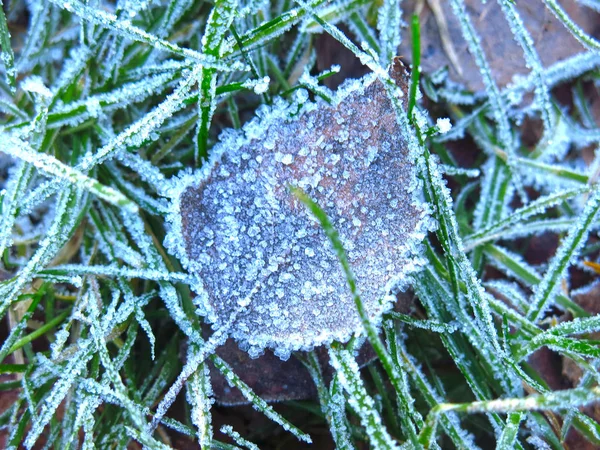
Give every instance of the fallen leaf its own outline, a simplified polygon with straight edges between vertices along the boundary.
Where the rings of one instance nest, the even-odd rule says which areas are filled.
[[[265,348],[272,348],[277,356],[286,359],[292,351],[305,350],[336,340],[345,342],[351,335],[362,332],[362,325],[337,258],[319,224],[289,191],[288,186],[300,187],[325,210],[344,243],[370,320],[376,323],[390,306],[406,274],[416,268],[414,255],[428,224],[425,211],[416,194],[416,165],[401,135],[394,108],[382,83],[372,74],[357,80],[348,81],[336,91],[330,105],[322,100],[309,103],[305,93],[299,93],[295,103],[280,100],[273,106],[260,109],[256,118],[239,131],[229,130],[212,151],[211,159],[196,173],[183,176],[174,190],[169,232],[165,244],[197,279],[194,287],[199,311],[217,329],[222,328],[253,356],[259,356]],[[397,61],[391,71],[405,98],[408,79],[401,62]]]

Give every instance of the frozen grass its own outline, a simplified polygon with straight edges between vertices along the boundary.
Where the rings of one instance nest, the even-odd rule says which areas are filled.
[[[580,408],[598,400],[599,317],[587,314],[570,296],[570,269],[598,256],[599,157],[589,167],[581,164],[583,148],[600,142],[582,82],[598,83],[598,42],[584,33],[553,0],[544,3],[589,51],[552,67],[543,67],[512,1],[498,0],[531,69],[530,75],[504,91],[495,84],[488,61],[462,0],[450,0],[485,83],[485,94],[476,97],[414,69],[406,111],[386,70],[399,44],[402,19],[412,26],[414,62],[420,57],[419,20],[402,16],[397,1],[325,0],[261,2],[166,0],[28,2],[16,0],[0,7],[0,151],[14,158],[1,193],[0,248],[3,266],[0,272],[0,315],[9,332],[0,348],[0,391],[16,391],[17,399],[0,417],[7,447],[125,448],[134,440],[149,448],[171,448],[177,436],[198,442],[202,448],[258,448],[230,424],[217,429],[212,420],[213,398],[209,362],[265,416],[307,446],[316,422],[329,429],[337,448],[352,449],[367,443],[373,448],[477,448],[497,444],[497,448],[560,448],[571,428],[600,446],[600,426]],[[193,280],[162,246],[173,178],[187,168],[200,167],[224,127],[239,128],[258,107],[303,88],[327,101],[332,94],[320,83],[339,68],[315,76],[315,33],[330,33],[379,76],[389,92],[436,227],[423,242],[424,267],[409,280],[417,299],[413,315],[389,313],[378,330],[370,321],[340,238],[322,209],[301,190],[292,190],[323,228],[342,267],[367,338],[378,356],[361,372],[354,355],[360,336],[327,349],[335,373],[330,383],[314,352],[298,355],[315,381],[319,399],[303,405],[316,413],[307,423],[294,423],[258,396],[215,352],[226,336],[226,328],[205,339],[190,287]],[[554,392],[527,359],[543,346],[577,365],[583,374],[573,388]],[[559,234],[561,243],[546,265],[531,266],[513,241],[548,231]],[[531,91],[536,100],[527,113],[542,120],[544,136],[531,153],[519,148],[517,119],[524,115],[517,99]],[[479,147],[476,171],[458,167],[446,146],[467,133]],[[432,119],[417,95],[419,82],[430,99],[451,99],[443,107],[454,125]],[[575,108],[570,116],[560,109],[551,94],[553,86],[572,80]],[[188,406],[175,419],[169,408],[179,392]],[[30,21],[26,31],[10,25],[24,16]],[[277,437],[262,436],[261,446],[276,447]],[[491,266],[501,271],[502,279],[491,280],[486,273]],[[352,31],[346,37],[337,26],[342,22]],[[491,296],[501,291],[506,301]]]

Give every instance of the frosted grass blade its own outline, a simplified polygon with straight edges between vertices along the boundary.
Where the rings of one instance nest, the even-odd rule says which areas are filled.
[[[46,175],[60,179],[65,180],[81,189],[87,190],[102,199],[118,207],[123,208],[130,212],[134,213],[138,211],[138,207],[120,192],[108,186],[106,186],[65,164],[50,155],[33,151],[27,144],[20,139],[14,136],[6,136],[0,147],[2,151],[19,159],[35,167]]]
[[[213,67],[225,71],[233,70],[240,67],[218,63],[212,58],[187,48],[182,48],[176,45],[152,35],[133,25],[129,21],[121,20],[114,15],[108,13],[102,10],[90,7],[76,0],[71,0],[64,2],[60,2],[57,0],[50,0],[61,8],[78,15],[82,19],[113,30],[120,35],[138,41],[143,42],[156,48],[162,50],[179,55],[192,60],[207,67]]]
[[[565,271],[584,245],[587,237],[591,230],[600,207],[600,189],[596,185],[582,212],[575,227],[561,244],[555,256],[551,261],[550,266],[540,283],[536,286],[527,317],[530,321],[534,322],[538,321],[554,299],[556,291]]]
[[[540,108],[546,133],[551,130],[553,114],[549,91],[544,75],[544,70],[540,58],[535,49],[533,41],[529,32],[523,22],[513,3],[503,0],[497,0],[509,24],[516,41],[522,47],[527,65],[531,70],[531,75],[537,78],[535,90],[536,95]]]
[[[265,415],[274,422],[278,424],[291,433],[299,440],[309,444],[312,443],[311,437],[297,428],[273,409],[267,402],[253,392],[251,388],[239,378],[239,377],[225,361],[216,355],[209,356],[215,366],[225,377],[230,386],[239,389],[243,396],[252,403],[253,407]]]
[[[4,11],[4,6],[2,0],[0,0],[0,48],[2,52],[2,60],[4,64],[7,82],[13,93],[16,93],[16,72],[14,62],[14,54],[11,43],[11,38],[7,23],[6,17]]]
[[[588,49],[596,52],[600,50],[600,43],[596,40],[587,34],[573,21],[559,4],[554,0],[543,0],[547,7],[562,23],[581,44]]]
[[[329,351],[331,365],[336,369],[338,378],[349,396],[348,401],[359,417],[369,437],[373,449],[399,449],[399,447],[386,430],[378,413],[373,400],[366,391],[360,376],[358,366],[354,358],[347,350],[333,347]]]
[[[203,159],[207,157],[208,133],[212,119],[216,106],[216,71],[211,68],[203,68],[198,80],[199,88],[199,113],[197,131],[196,137],[197,145],[195,156],[196,166],[200,166]],[[204,53],[217,59],[224,53],[222,47],[227,33],[234,20],[235,14],[237,7],[237,0],[216,0],[215,4],[208,18],[202,41],[202,48]]]

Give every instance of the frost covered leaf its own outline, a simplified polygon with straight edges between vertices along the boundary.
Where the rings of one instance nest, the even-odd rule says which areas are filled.
[[[268,346],[284,359],[292,350],[305,349],[334,340],[344,340],[363,329],[347,289],[345,277],[322,229],[289,190],[290,186],[299,187],[322,206],[340,235],[361,289],[370,320],[376,322],[388,307],[405,273],[415,267],[409,256],[423,236],[425,212],[415,197],[414,161],[408,159],[408,149],[401,137],[393,107],[382,84],[372,75],[342,85],[331,104],[306,102],[306,93],[300,92],[294,105],[278,100],[274,107],[259,110],[257,118],[245,126],[242,132],[228,132],[213,150],[210,161],[196,174],[183,176],[173,191],[172,227],[165,243],[198,278],[195,288],[199,295],[200,312],[219,329],[242,306],[246,307],[232,324],[232,336],[255,356]],[[398,85],[406,86],[400,75]],[[396,67],[393,75],[402,72]]]

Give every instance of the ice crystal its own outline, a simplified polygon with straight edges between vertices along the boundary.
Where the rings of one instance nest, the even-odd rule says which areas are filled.
[[[291,104],[278,100],[274,107],[258,110],[258,117],[246,125],[242,131],[227,131],[213,151],[211,158],[199,172],[182,176],[172,191],[171,229],[166,241],[168,248],[180,258],[188,271],[197,276],[195,287],[199,309],[218,330],[237,313],[230,333],[253,355],[257,355],[267,346],[284,359],[291,351],[337,340],[344,340],[363,329],[334,252],[317,222],[290,192],[289,186],[300,187],[325,210],[337,230],[346,249],[371,320],[377,322],[392,300],[403,274],[415,266],[410,255],[423,235],[425,211],[413,192],[415,184],[414,161],[410,160],[406,144],[401,137],[394,110],[382,84],[373,74],[344,84],[335,95],[330,106],[326,102]]]
[[[447,118],[441,118],[437,119],[436,124],[440,133],[444,134],[447,133],[451,130],[452,126],[451,121]]]

